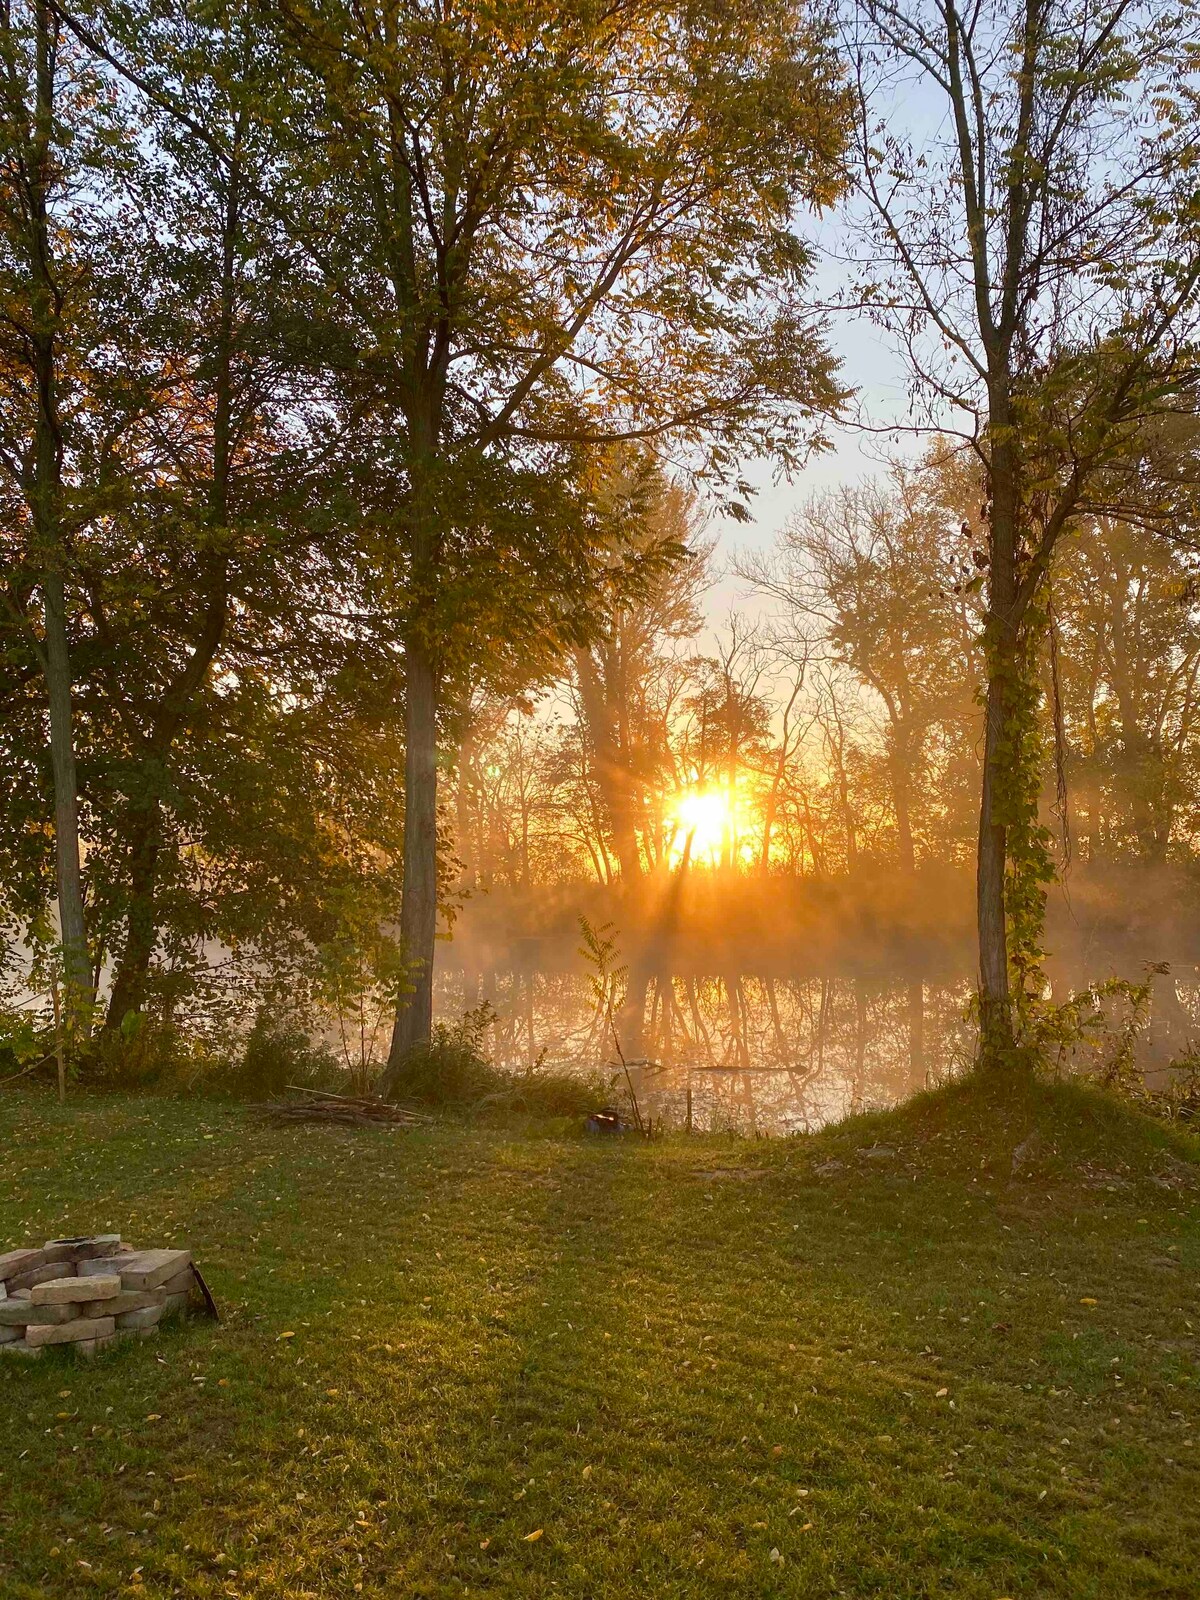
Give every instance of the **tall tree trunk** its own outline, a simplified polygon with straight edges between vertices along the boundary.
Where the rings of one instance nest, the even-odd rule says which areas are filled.
[[[591,652],[580,648],[574,653],[581,702],[594,756],[594,769],[622,879],[626,886],[641,880],[641,858],[637,840],[633,786],[626,740],[622,736],[621,702],[629,687],[621,682],[620,663],[605,659],[598,663]]]
[[[985,716],[985,734],[977,856],[977,927],[980,983],[981,1039],[985,1059],[1013,1043],[1004,890],[1007,847],[1005,826],[997,816],[997,781],[1000,770],[1004,714],[1004,690],[1002,681],[989,669]]]
[[[76,762],[74,743],[71,671],[66,626],[64,585],[61,571],[46,571],[42,581],[45,611],[45,672],[49,704],[50,750],[54,799],[56,882],[63,957],[65,1012],[71,1036],[88,1031],[92,989],[81,878]]]
[[[916,865],[911,816],[911,749],[907,730],[899,731],[894,726],[891,762],[894,810],[897,828],[897,849],[899,865],[902,872],[908,875],[915,873]]]
[[[995,1067],[1012,1049],[1014,1041],[1005,896],[1008,842],[1001,793],[1006,778],[1011,778],[1014,756],[1008,736],[1011,718],[1010,689],[1018,667],[1015,635],[1016,563],[1020,509],[1018,466],[1011,436],[1011,418],[1006,387],[999,381],[991,391],[989,428],[992,435],[990,470],[991,517],[989,602],[985,632],[987,678],[979,828],[977,851],[977,928],[979,952],[981,1061]]]
[[[399,1003],[383,1087],[385,1093],[391,1092],[404,1059],[413,1048],[428,1043],[432,1028],[432,995],[437,909],[437,726],[438,673],[425,644],[411,639],[406,649],[405,760],[405,808],[403,854],[403,884],[400,931],[412,989]]]
[[[29,262],[31,273],[31,339],[37,396],[32,505],[31,510],[44,605],[44,667],[49,709],[49,741],[54,802],[56,883],[63,958],[65,1015],[70,1036],[88,1032],[92,992],[82,888],[71,668],[67,627],[65,577],[67,558],[61,512],[63,450],[57,397],[57,342],[61,326],[62,300],[56,276],[49,220],[54,105],[53,28],[49,8],[39,0],[35,8],[36,98],[32,136],[28,150]]]
[[[146,983],[157,942],[158,923],[156,909],[156,897],[161,839],[161,804],[156,792],[137,808],[130,831],[129,848],[129,896],[126,938],[119,965],[113,979],[104,1025],[105,1032],[118,1030],[127,1014],[141,1010],[145,1002]]]

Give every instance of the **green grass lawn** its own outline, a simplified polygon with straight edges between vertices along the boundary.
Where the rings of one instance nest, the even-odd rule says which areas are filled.
[[[0,1099],[0,1248],[63,1233],[116,1229],[136,1243],[191,1245],[227,1315],[222,1327],[199,1321],[84,1362],[58,1351],[33,1364],[0,1358],[0,1596],[148,1596],[812,1596],[1195,1596],[1200,1594],[1197,1146],[1084,1093],[1050,1090],[1005,1112],[965,1087],[807,1138],[761,1144],[678,1137],[651,1144],[441,1124],[420,1133],[267,1126],[251,1112],[203,1101],[85,1098],[65,1109],[26,1093]],[[1011,1176],[1012,1153],[1036,1125],[1040,1133]]]

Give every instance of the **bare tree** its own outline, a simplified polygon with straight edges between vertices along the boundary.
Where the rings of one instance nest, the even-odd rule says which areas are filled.
[[[899,341],[915,378],[917,425],[955,419],[985,472],[986,498],[975,520],[986,565],[986,707],[977,868],[982,1059],[991,1064],[1021,1062],[1018,1007],[1036,988],[1047,858],[1037,819],[1036,649],[1043,634],[1043,585],[1056,544],[1147,416],[1170,407],[1198,378],[1193,346],[1200,267],[1193,188],[1196,12],[1185,0],[1105,0],[1084,8],[1067,0],[858,0],[846,23],[858,94],[856,182],[867,244],[857,298]]]

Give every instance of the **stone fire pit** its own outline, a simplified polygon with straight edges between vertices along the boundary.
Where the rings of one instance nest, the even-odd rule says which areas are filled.
[[[0,1354],[37,1359],[49,1345],[69,1345],[86,1357],[124,1337],[150,1337],[165,1317],[184,1314],[194,1293],[202,1296],[209,1309],[216,1312],[187,1249],[135,1250],[116,1234],[49,1240],[42,1247],[18,1248],[0,1256]]]

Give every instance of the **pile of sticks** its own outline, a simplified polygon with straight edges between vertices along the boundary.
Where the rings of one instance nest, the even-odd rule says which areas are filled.
[[[279,1122],[304,1123],[320,1122],[362,1126],[380,1124],[402,1127],[415,1127],[428,1123],[431,1119],[421,1112],[370,1097],[341,1096],[325,1091],[288,1085],[289,1092],[301,1095],[302,1099],[268,1103],[260,1108],[266,1115]]]

